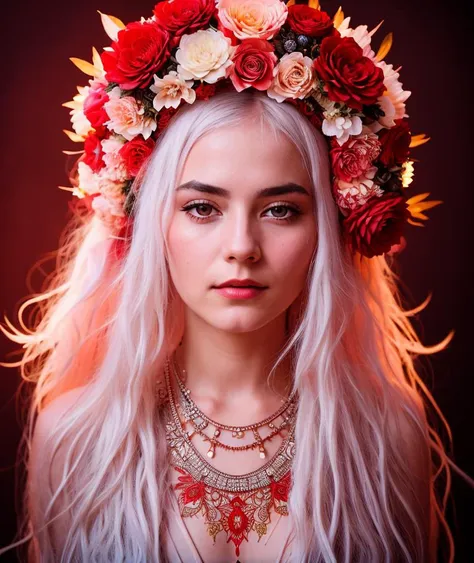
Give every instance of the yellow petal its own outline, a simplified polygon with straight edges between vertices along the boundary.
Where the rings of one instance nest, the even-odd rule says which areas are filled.
[[[119,19],[113,16],[101,13],[102,12],[98,11],[101,17],[102,24],[106,33],[113,41],[117,40],[117,35],[120,30],[125,28],[125,24]]]
[[[287,5],[288,7],[295,4],[295,0],[289,0],[287,3]]]
[[[74,132],[66,130],[63,130],[64,133],[68,136],[71,141],[76,142],[84,142],[85,138],[79,135]]]
[[[415,135],[411,137],[411,142],[409,146],[410,148],[414,148],[418,146],[422,145],[426,143],[431,139],[430,137],[426,137],[426,134],[422,133],[424,134]]]
[[[95,68],[92,64],[79,58],[71,57],[70,60],[83,72],[88,75],[93,77],[97,77],[101,74],[99,70]]]
[[[432,208],[444,202],[438,200],[434,200],[429,202],[424,202],[417,204],[414,205],[409,208],[413,215],[414,214],[420,218],[424,218],[422,215],[422,211],[424,211]]]
[[[62,106],[67,108],[74,109],[80,109],[82,106],[83,105],[78,102],[74,101],[68,101],[70,102],[63,103]]]
[[[413,197],[407,200],[408,209],[413,218],[425,220],[425,221],[429,219],[423,212],[440,204],[444,202],[439,200],[425,201],[421,201],[431,194],[427,193],[423,193]],[[422,226],[422,224],[409,220],[408,221],[412,224],[416,226]]]
[[[428,220],[428,217],[424,214],[420,212],[415,212],[413,211],[411,212],[414,217],[418,219]]]
[[[84,153],[84,150],[77,151],[73,151],[63,150],[62,153],[66,155],[75,155]]]
[[[318,10],[320,10],[320,7],[319,0],[309,0],[308,2],[308,6],[311,8]]]
[[[94,67],[102,71],[103,71],[103,66],[102,61],[100,55],[94,46],[92,49],[93,56],[92,54],[92,58]]]
[[[378,51],[376,56],[376,60],[381,61],[386,57],[390,50],[392,46],[393,42],[393,34],[394,33],[390,32],[385,37]]]
[[[422,227],[426,226],[422,223],[420,223],[410,220],[412,219],[408,219],[407,222],[412,225]]]
[[[333,19],[334,27],[337,29],[342,23],[344,19],[344,13],[341,6],[340,6],[337,11]]]
[[[425,193],[418,194],[414,196],[407,200],[407,204],[413,204],[417,203],[421,201],[430,195],[429,191]]]

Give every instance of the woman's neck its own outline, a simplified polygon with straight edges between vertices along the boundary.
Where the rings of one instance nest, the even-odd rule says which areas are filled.
[[[251,333],[232,333],[216,330],[208,325],[205,327],[187,324],[182,343],[175,352],[174,357],[177,372],[185,381],[185,385],[191,392],[194,401],[211,417],[210,409],[216,414],[247,412],[245,418],[251,418],[263,412],[267,412],[267,416],[281,405],[281,399],[285,400],[291,391],[292,380],[291,357],[286,357],[269,382],[268,376],[275,360],[286,342],[284,318],[279,319],[269,325]],[[239,420],[235,425],[244,425],[245,421]]]

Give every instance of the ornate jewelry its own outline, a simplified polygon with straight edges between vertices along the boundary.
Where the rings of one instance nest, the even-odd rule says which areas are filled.
[[[248,535],[253,529],[258,535],[258,541],[266,534],[272,507],[279,515],[288,515],[287,501],[291,483],[291,464],[295,454],[294,423],[289,426],[288,433],[274,457],[257,470],[243,475],[229,475],[218,470],[209,464],[196,449],[187,433],[183,431],[171,385],[169,371],[169,362],[166,363],[165,376],[168,399],[164,407],[165,417],[166,437],[169,448],[170,462],[180,475],[174,489],[181,491],[178,500],[181,517],[190,517],[201,513],[204,517],[208,532],[215,542],[217,534],[224,530],[227,534],[227,541],[232,541],[236,548],[236,557],[240,552],[239,546],[244,539],[248,542]]]
[[[286,428],[293,422],[296,412],[296,394],[294,390],[281,407],[274,413],[260,422],[245,426],[238,427],[221,424],[209,418],[199,409],[190,396],[190,390],[186,388],[183,382],[177,372],[175,362],[173,362],[173,369],[175,377],[181,392],[182,400],[180,404],[185,421],[190,421],[195,431],[188,435],[191,437],[196,433],[203,437],[205,441],[210,441],[210,446],[206,456],[213,458],[215,455],[215,450],[216,446],[231,451],[243,451],[258,448],[260,457],[264,460],[266,453],[264,443],[271,440],[275,435],[280,434],[283,436],[282,430]],[[252,431],[255,438],[255,442],[240,446],[232,446],[222,443],[217,439],[220,435],[222,430],[226,430],[232,432],[232,436],[239,439],[244,437],[246,431]],[[262,438],[257,430],[267,425],[271,431],[267,436]],[[202,431],[210,424],[215,428],[212,438]],[[280,425],[276,426],[274,422],[280,416],[283,420]],[[184,369],[182,373],[187,373]]]

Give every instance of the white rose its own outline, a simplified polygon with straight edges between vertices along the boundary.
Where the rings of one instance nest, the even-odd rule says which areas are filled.
[[[178,75],[184,80],[200,80],[210,83],[215,83],[221,78],[225,77],[227,68],[232,65],[230,57],[232,51],[230,39],[224,36],[222,32],[210,29],[206,30],[199,30],[192,34],[186,34],[182,36],[176,55]]]

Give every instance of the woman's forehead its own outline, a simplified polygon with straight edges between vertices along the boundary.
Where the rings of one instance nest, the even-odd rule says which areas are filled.
[[[196,180],[225,187],[236,182],[253,181],[261,188],[271,185],[275,185],[290,182],[307,184],[309,180],[301,155],[295,145],[283,134],[277,136],[263,132],[259,126],[245,127],[221,128],[202,137],[192,147],[184,164],[182,173],[181,182]]]

